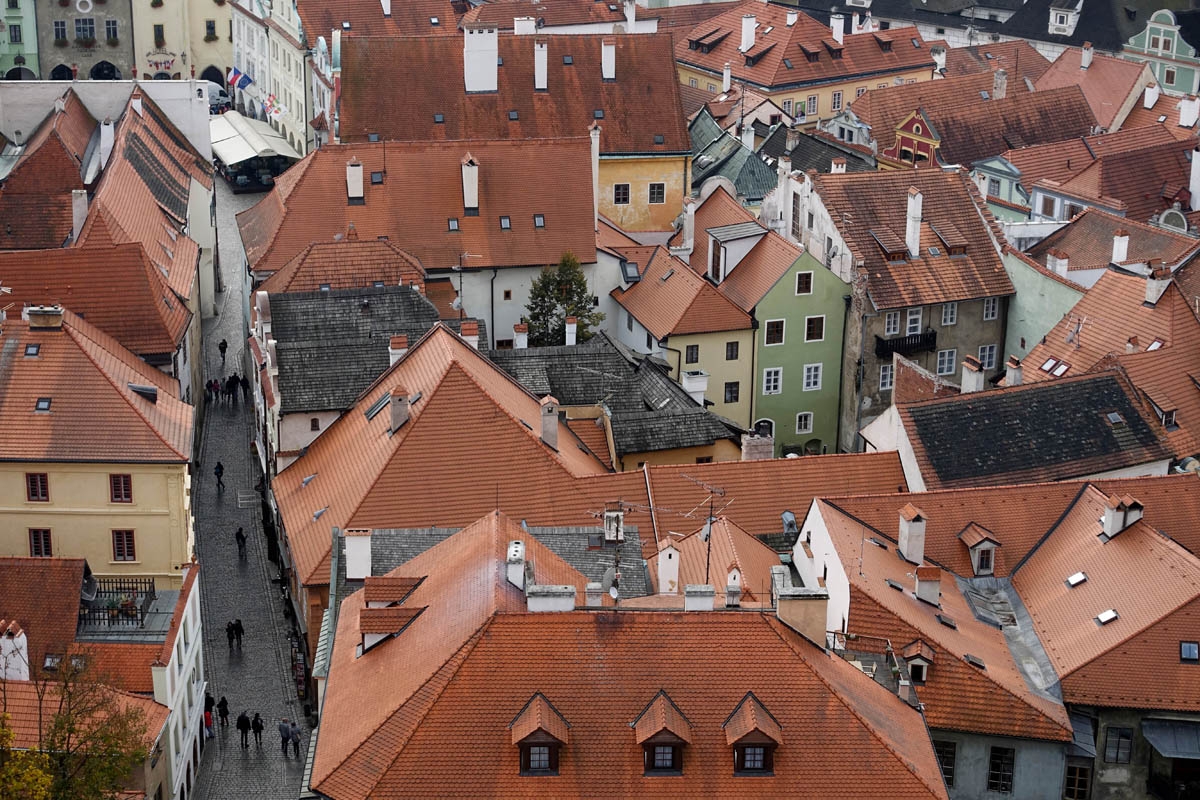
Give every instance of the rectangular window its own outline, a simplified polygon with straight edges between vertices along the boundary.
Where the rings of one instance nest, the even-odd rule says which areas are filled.
[[[1182,662],[1189,663],[1200,663],[1200,642],[1194,641],[1182,641],[1180,647],[1180,658]]]
[[[807,212],[806,223],[808,229],[812,230],[814,223],[814,217],[813,212]]]
[[[95,22],[93,18],[80,17],[74,19],[76,39],[95,39]]]
[[[809,115],[814,115],[818,113],[818,95],[812,95],[807,98],[807,106],[806,113]]]
[[[978,359],[983,369],[990,370],[996,368],[996,360],[998,349],[998,345],[997,344],[985,345],[980,347],[978,353]]]
[[[1176,69],[1172,67],[1166,67],[1163,71],[1163,79],[1166,84],[1170,86],[1174,85],[1176,81]]]
[[[530,746],[529,767],[530,770],[548,770],[550,763],[550,748],[547,746]]]
[[[792,238],[799,240],[801,233],[800,221],[801,219],[801,207],[798,193],[793,193],[791,213],[791,225],[790,229]]]
[[[50,529],[29,529],[29,552],[31,557],[44,557],[48,558],[53,556],[51,535]]]
[[[689,78],[689,86],[692,88],[698,88],[698,80],[695,78]]]
[[[134,530],[112,530],[113,552],[113,560],[120,562],[129,562],[137,560],[136,559]]]
[[[534,225],[535,229],[541,229],[545,228],[545,219],[544,215],[540,214],[535,214],[533,217]]]
[[[997,319],[998,315],[998,298],[994,297],[984,298],[983,305],[983,320],[988,321]]]
[[[695,344],[687,345],[685,349],[685,362],[689,364],[694,364],[699,362],[699,346]]]
[[[115,40],[119,38],[119,34],[118,21],[114,19],[107,19],[105,23],[106,38],[110,40]]]
[[[1051,196],[1047,196],[1043,195],[1041,203],[1041,215],[1045,217],[1054,218],[1055,216],[1055,198]]]
[[[775,367],[765,369],[763,375],[763,393],[768,395],[781,393],[782,381],[782,368]]]
[[[649,183],[648,200],[649,204],[665,204],[665,183]]]
[[[956,753],[956,743],[951,741],[939,741],[935,740],[933,743],[936,756],[940,766],[944,780],[948,788],[952,788],[954,784]]]
[[[915,335],[921,333],[922,325],[922,310],[920,307],[907,309],[906,332],[907,335]]]
[[[7,0],[7,8],[12,9],[19,9],[19,0]]]
[[[987,787],[989,791],[1012,793],[1015,756],[1015,750],[1011,748],[992,746],[990,754]]]
[[[897,311],[890,311],[885,313],[885,336],[891,336],[898,335],[900,331],[900,313]]]
[[[22,42],[22,32],[20,24],[10,23],[8,27],[9,29],[9,42],[13,44],[18,44]]]
[[[742,749],[741,769],[748,771],[761,771],[765,769],[765,760],[766,748],[762,746],[747,746]]]
[[[669,745],[656,745],[653,749],[653,769],[658,770],[671,770],[675,768],[674,747]]]
[[[790,115],[792,110],[792,101],[789,99],[783,101],[781,107],[783,112]]]
[[[999,179],[989,177],[987,187],[987,193],[991,196],[1000,196],[1000,183]]]
[[[796,282],[795,295],[811,295],[813,291],[813,272],[798,272],[796,275]]]
[[[808,434],[812,433],[813,427],[813,414],[810,412],[799,412],[796,418],[796,434]]]
[[[632,332],[634,328],[634,319],[630,311],[626,311],[626,326],[628,331]]]
[[[55,20],[53,23],[53,33],[55,40],[64,41],[67,39],[67,23],[63,20]]]
[[[942,326],[948,326],[956,325],[957,320],[957,302],[951,302],[942,304]]]
[[[856,87],[856,98],[861,96],[867,91],[867,87],[863,86],[864,87]]]
[[[716,85],[712,83],[708,83],[706,88],[708,92],[713,93],[717,92],[716,91]]]
[[[621,184],[615,184],[613,188],[613,201],[615,205],[626,205],[630,203],[630,185],[626,183]]]
[[[27,500],[31,502],[49,502],[48,489],[48,477],[46,473],[26,473],[27,493]]]
[[[160,44],[165,42],[165,27],[161,24],[157,24],[153,26],[153,34],[155,43]],[[278,87],[275,91],[278,92]]]
[[[842,108],[843,95],[842,91],[835,91],[832,95],[831,110],[834,112],[840,111]]]
[[[116,503],[132,503],[132,476],[128,474],[110,474],[110,494],[111,502]]]
[[[804,376],[803,391],[809,391],[820,390],[822,383],[822,364],[809,364],[804,366]]]
[[[993,570],[993,551],[989,548],[983,548],[978,551],[977,558],[978,562],[977,573],[981,575],[991,574]]]
[[[724,383],[724,403],[735,403],[739,402],[740,394],[740,384],[736,381]]]
[[[739,341],[731,341],[726,343],[725,355],[726,361],[736,361],[739,357]]]
[[[216,39],[216,21],[211,19],[205,21],[206,39]]]
[[[785,320],[770,320],[765,323],[764,340],[764,345],[778,345],[784,343],[785,325]]]
[[[1131,759],[1133,728],[1109,727],[1107,730],[1105,744],[1104,761],[1108,763],[1130,763]]]
[[[647,331],[646,336],[646,349],[653,352],[655,341],[649,331]]]
[[[501,230],[511,230],[511,221],[509,216],[499,216],[499,222]]]
[[[824,315],[806,317],[805,332],[805,342],[820,342],[824,340],[824,329],[825,319]]]
[[[883,364],[880,368],[879,387],[881,391],[887,391],[892,389],[894,384],[894,364]]]
[[[943,350],[939,350],[937,354],[937,362],[936,367],[938,375],[950,375],[955,372],[956,360],[956,349],[947,349]]]
[[[1063,796],[1064,800],[1087,800],[1090,796],[1090,789],[1091,767],[1083,764],[1068,764],[1066,771],[1066,776]]]

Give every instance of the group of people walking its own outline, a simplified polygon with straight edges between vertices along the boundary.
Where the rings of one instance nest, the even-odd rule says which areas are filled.
[[[239,389],[245,401],[249,402],[250,383],[247,377],[234,373],[228,377],[216,378],[207,381],[205,385],[206,401],[228,401],[233,405],[237,405],[237,397]]]
[[[241,651],[243,636],[245,632],[242,621],[239,618],[228,622],[225,629],[227,636],[230,651],[234,650],[235,642],[238,651]]]
[[[237,717],[235,726],[239,732],[241,745],[245,750],[250,748],[250,736],[252,732],[257,747],[262,748],[262,735],[266,724],[258,711],[251,716],[249,710],[243,710]],[[217,712],[221,728],[228,727],[229,703],[224,695],[216,702],[210,693],[206,693],[204,719],[206,738],[214,738],[213,710]],[[301,731],[296,722],[283,718],[277,726],[281,739],[282,754],[286,759],[290,745],[295,757],[300,758],[300,747],[302,740]]]

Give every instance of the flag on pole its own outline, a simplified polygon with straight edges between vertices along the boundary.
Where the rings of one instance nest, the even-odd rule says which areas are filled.
[[[235,67],[228,72],[227,81],[228,85],[232,86],[236,86],[239,80],[242,76],[242,73]]]
[[[241,73],[236,84],[236,88],[243,90],[255,81],[247,74]]]

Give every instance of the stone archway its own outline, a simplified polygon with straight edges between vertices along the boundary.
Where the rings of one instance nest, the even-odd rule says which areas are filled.
[[[90,78],[96,80],[118,80],[122,77],[119,69],[113,63],[106,61],[101,61],[93,65],[89,73]]]
[[[50,79],[60,81],[69,81],[73,79],[74,75],[73,70],[68,65],[60,64],[53,68],[50,74]]]
[[[4,80],[36,80],[36,76],[34,72],[27,68],[22,66],[11,68],[4,76]]]
[[[223,87],[226,85],[226,79],[224,74],[217,67],[210,65],[203,70],[200,75],[200,79],[209,81]]]
[[[152,80],[171,80],[171,74],[163,71],[153,73]]]

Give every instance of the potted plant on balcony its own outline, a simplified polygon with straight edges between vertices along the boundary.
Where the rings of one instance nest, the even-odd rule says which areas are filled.
[[[111,47],[119,46],[120,42],[119,37],[108,37],[106,40],[106,44]]]
[[[69,44],[69,40],[65,38],[59,38],[54,40],[54,47],[67,47]]]
[[[213,33],[214,34],[207,34],[203,37],[205,42],[212,42],[216,41],[220,38],[217,34]]]
[[[120,612],[120,607],[118,599],[113,596],[109,596],[106,602],[106,607],[110,620],[115,620],[118,616]]]
[[[123,594],[120,599],[120,609],[123,616],[133,618],[136,614],[136,606],[135,597],[130,594]]]

